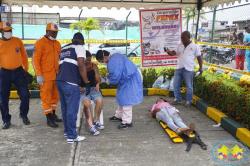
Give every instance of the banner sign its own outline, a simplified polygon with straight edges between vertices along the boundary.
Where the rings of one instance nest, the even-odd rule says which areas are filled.
[[[172,50],[176,50],[180,42],[182,27],[182,20],[181,8],[169,8],[167,9],[160,9],[144,10],[140,10],[140,31],[141,41],[142,65],[143,67],[158,66],[169,66],[177,64],[177,56],[170,56],[163,50],[167,49]]]

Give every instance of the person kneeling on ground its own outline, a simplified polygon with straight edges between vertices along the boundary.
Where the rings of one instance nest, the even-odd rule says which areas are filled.
[[[88,51],[86,51],[86,58],[85,65],[86,67],[88,80],[90,81],[90,85],[91,87],[90,92],[87,96],[85,92],[84,91],[81,95],[81,97],[80,101],[82,101],[84,106],[84,111],[87,122],[87,124],[89,128],[90,133],[94,135],[99,135],[100,132],[97,130],[101,130],[105,128],[104,127],[100,122],[100,115],[102,108],[103,102],[102,95],[100,91],[100,87],[99,87],[101,80],[98,69],[97,65],[92,62],[91,63],[92,56],[90,52]],[[95,108],[94,121],[93,123],[93,118],[91,113],[90,110],[91,105],[91,101],[92,99],[95,103]]]
[[[174,131],[179,134],[186,133],[186,134],[192,130],[191,128],[194,128],[194,125],[192,124],[191,123],[189,128],[183,121],[179,115],[179,110],[178,110],[167,102],[165,99],[159,98],[156,102],[152,107],[151,111],[150,111],[153,118],[155,118],[159,121],[161,121],[165,122],[168,126],[168,127]]]

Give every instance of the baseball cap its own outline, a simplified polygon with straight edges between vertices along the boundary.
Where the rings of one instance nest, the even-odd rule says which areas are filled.
[[[56,24],[52,23],[48,23],[46,27],[46,30],[51,31],[59,31],[58,26]]]
[[[7,31],[13,30],[12,29],[11,24],[8,22],[0,22],[0,30]]]

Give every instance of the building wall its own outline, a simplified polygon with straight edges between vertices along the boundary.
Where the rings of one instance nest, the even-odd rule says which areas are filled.
[[[50,22],[57,23],[59,23],[60,17],[59,13],[24,13],[23,17],[24,19],[24,24],[34,24],[32,25],[46,24]],[[20,13],[14,13],[6,12],[1,14],[2,18],[3,21],[7,21],[13,24],[21,24],[22,22],[22,14]]]

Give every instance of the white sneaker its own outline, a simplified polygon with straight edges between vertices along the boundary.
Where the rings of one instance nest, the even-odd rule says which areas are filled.
[[[77,138],[73,139],[67,139],[67,143],[71,144],[75,142],[79,142],[84,140],[87,139],[83,136],[77,136]]]
[[[100,134],[100,132],[96,129],[94,125],[89,129],[89,132],[94,136],[96,136]]]
[[[185,106],[190,107],[191,107],[192,103],[190,101],[186,101]]]
[[[175,105],[181,105],[182,103],[182,101],[180,100],[174,99],[174,101],[170,104]]]
[[[103,130],[104,129],[104,125],[102,124],[98,121],[97,121],[95,122],[94,123],[95,127],[100,130]]]

